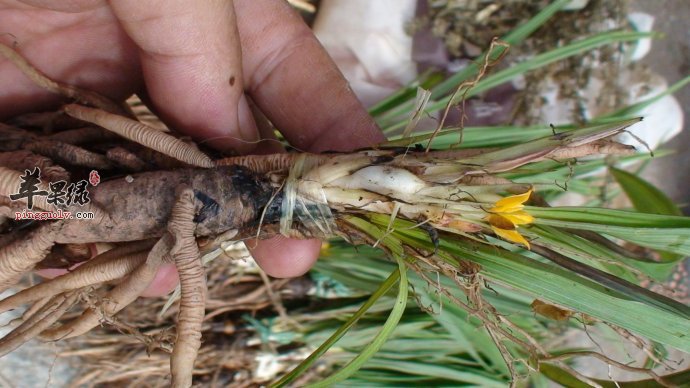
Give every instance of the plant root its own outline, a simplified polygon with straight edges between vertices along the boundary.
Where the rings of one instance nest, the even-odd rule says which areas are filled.
[[[115,147],[106,151],[106,157],[118,166],[122,167],[130,171],[136,172],[145,170],[147,167],[147,163],[133,153],[121,147]]]
[[[58,132],[46,137],[51,140],[74,145],[95,142],[102,142],[105,140],[114,140],[118,138],[115,134],[101,128],[95,127],[83,127],[81,128],[71,129]]]
[[[70,181],[70,175],[63,167],[54,164],[52,160],[44,156],[35,154],[27,150],[18,150],[16,151],[4,152],[0,153],[0,166],[9,169],[17,171],[22,171],[36,167],[40,168],[42,179],[52,182],[61,180]]]
[[[34,303],[22,314],[21,319],[23,322],[29,319],[39,312],[41,309],[53,299],[52,295],[51,297],[46,297],[42,298]]]
[[[75,304],[79,296],[79,290],[57,296],[38,311],[7,335],[0,340],[0,357],[4,356],[35,337],[42,331],[46,329],[57,321],[69,308]]]
[[[44,224],[32,231],[25,238],[16,240],[3,247],[0,248],[0,292],[15,284],[23,274],[30,270],[47,255],[54,244],[57,231],[56,224]]]
[[[38,86],[43,88],[53,93],[59,94],[70,99],[86,104],[94,106],[107,111],[122,114],[129,114],[125,109],[102,95],[73,86],[54,81],[49,78],[33,66],[14,50],[6,45],[0,43],[0,54],[10,61]]]
[[[167,233],[157,242],[148,254],[145,262],[134,270],[129,276],[107,293],[98,307],[94,306],[85,311],[81,316],[59,327],[46,330],[40,334],[43,340],[55,340],[75,337],[83,334],[98,326],[104,316],[112,316],[130,304],[139,297],[152,281],[172,246],[172,239]]]
[[[150,127],[138,121],[97,109],[90,108],[76,104],[63,106],[64,112],[73,117],[102,127],[130,140],[165,154],[193,166],[210,168],[215,165],[210,158],[194,146],[163,132]]]
[[[0,313],[13,309],[27,303],[47,297],[51,297],[64,292],[118,279],[127,275],[143,263],[146,258],[144,251],[151,247],[152,243],[148,240],[115,248],[99,255],[70,272],[50,280],[45,281],[34,286],[21,291],[0,301]]]
[[[240,165],[247,168],[256,173],[264,174],[274,172],[278,172],[286,170],[288,167],[294,163],[297,154],[279,153],[281,154],[265,155],[247,155],[224,158],[216,161],[216,166],[223,166]]]
[[[82,166],[101,169],[107,169],[112,167],[108,160],[105,156],[89,151],[74,145],[38,136],[32,132],[2,124],[0,124],[0,133],[2,137],[8,139],[0,147],[1,151],[16,151],[21,149],[25,149],[44,156],[77,166]]]
[[[17,190],[22,182],[22,173],[11,169],[0,166],[0,197],[4,197],[9,198],[9,196],[17,192]],[[33,198],[34,206],[40,209],[47,210],[57,210],[53,205],[47,203],[47,197],[37,196]],[[49,188],[47,183],[42,182],[38,185],[38,189],[47,191]],[[16,202],[27,203],[26,198],[21,198]],[[0,258],[2,254],[0,250]]]
[[[134,143],[128,144],[128,151],[141,160],[152,166],[146,169],[149,170],[157,169],[161,170],[166,170],[191,167],[189,165],[174,158],[157,151],[145,147]]]
[[[169,232],[174,236],[175,242],[171,252],[179,274],[181,291],[177,328],[177,335],[170,361],[172,377],[172,387],[191,387],[192,382],[194,363],[201,345],[201,336],[202,324],[205,312],[206,287],[206,279],[197,244],[194,237],[194,194],[191,189],[186,188],[180,191],[176,205],[173,209],[168,228]]]
[[[105,156],[92,152],[71,144],[50,140],[35,140],[24,145],[24,148],[36,153],[58,161],[65,164],[102,170],[109,169],[113,167],[109,160]]]
[[[49,134],[53,133],[55,131],[62,131],[75,129],[83,127],[83,122],[58,111],[59,112],[50,112],[28,113],[11,118],[8,123],[17,127],[26,128],[34,128],[41,129],[44,133]]]

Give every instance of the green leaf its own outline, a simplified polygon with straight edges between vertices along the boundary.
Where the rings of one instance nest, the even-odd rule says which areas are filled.
[[[513,47],[520,44],[529,36],[546,22],[565,5],[571,0],[556,0],[542,10],[528,21],[513,30],[501,39]],[[451,77],[434,89],[434,92],[439,95],[445,94],[450,92],[458,85],[464,81],[475,75],[479,67],[475,64],[467,68]],[[504,49],[498,48],[490,60],[495,62],[503,53]],[[484,57],[489,53],[483,53],[480,57]]]
[[[617,168],[611,167],[610,169],[611,173],[628,197],[637,211],[644,213],[682,216],[682,212],[678,208],[663,192],[638,176]]]
[[[633,261],[617,253],[612,251],[601,245],[568,231],[557,228],[545,226],[535,226],[528,229],[528,236],[534,234],[540,244],[595,268],[602,270],[621,278],[631,281],[637,280],[629,267]]]
[[[610,167],[611,173],[632,203],[636,210],[645,213],[667,215],[682,216],[680,209],[660,190],[637,175],[628,172],[614,167]],[[661,261],[665,263],[674,263],[684,258],[683,255],[666,252],[661,252]],[[666,271],[657,275],[666,278],[671,274],[674,267],[670,266]]]
[[[597,120],[605,120],[611,118],[617,118],[634,115],[638,115],[642,109],[655,103],[662,98],[668,95],[672,94],[686,86],[690,81],[690,76],[688,76],[674,84],[659,94],[648,99],[626,107],[606,115],[597,118]]]
[[[507,384],[502,381],[498,381],[494,378],[481,375],[472,371],[466,371],[458,370],[447,365],[431,365],[427,363],[399,361],[387,361],[377,360],[370,363],[367,367],[395,371],[399,373],[412,373],[420,375],[428,374],[450,381],[469,384],[473,384],[479,387],[487,387],[504,388]]]
[[[442,235],[440,242],[440,251],[453,256],[473,261],[481,265],[483,275],[487,278],[542,299],[614,324],[655,341],[677,348],[690,353],[690,322],[684,314],[676,313],[676,306],[670,306],[663,308],[658,305],[631,299],[623,293],[593,282],[565,269],[541,262],[521,254],[504,250],[495,246]],[[391,234],[406,244],[423,249],[433,250],[433,246],[423,231],[413,229],[414,224],[408,221],[396,220]],[[372,215],[371,220],[384,228],[388,225],[389,217]],[[677,216],[676,224],[690,223],[690,219]],[[660,217],[665,221],[667,216],[645,215],[649,217]],[[662,222],[653,219],[648,223]],[[690,229],[681,229],[688,233]]]
[[[553,381],[567,387],[578,388],[587,388],[591,386],[556,365],[545,363],[541,363],[539,367],[539,371],[548,377]],[[659,388],[664,387],[652,378],[648,379],[633,381],[620,381],[616,382],[598,379],[591,379],[605,388]],[[690,380],[690,369],[663,376],[661,376],[662,380],[670,386],[687,387]]]
[[[507,35],[501,39],[512,46],[519,45],[530,35],[540,27],[565,5],[571,0],[556,0],[542,10],[531,19],[513,30]],[[408,92],[400,92],[373,107],[370,111],[378,119],[382,119],[388,116],[396,116],[411,110],[411,100],[415,95],[413,90],[416,90],[416,85],[412,85],[406,88]],[[432,98],[438,98],[448,93],[464,81],[476,75],[479,70],[478,64],[472,63],[472,64],[435,86],[432,90],[434,94]],[[503,47],[498,47],[494,52],[491,60],[496,60],[504,51]],[[478,57],[483,58],[489,53],[484,53]]]
[[[539,139],[494,151],[463,159],[463,163],[482,166],[485,172],[498,172],[511,170],[530,161],[546,155],[551,151],[560,147],[575,146],[588,143],[617,134],[629,126],[641,121],[641,117],[628,120],[604,124],[589,125],[575,130],[544,137]]]
[[[532,251],[551,261],[556,264],[585,278],[593,281],[608,289],[616,291],[624,298],[653,306],[671,313],[676,314],[690,321],[690,307],[687,306],[677,301],[656,293],[595,268],[581,263],[566,256],[537,244],[532,244]]]
[[[320,382],[311,385],[311,387],[328,387],[338,382],[346,379],[360,369],[364,363],[372,357],[381,347],[393,332],[401,318],[407,304],[408,292],[407,268],[401,256],[395,256],[398,263],[399,282],[398,295],[394,307],[379,333],[357,356],[341,369]]]
[[[276,382],[269,385],[272,387],[282,387],[293,381],[308,369],[331,347],[344,335],[348,332],[351,327],[372,307],[374,303],[387,293],[390,289],[400,278],[400,274],[399,270],[395,270],[378,288],[353,316],[351,317],[334,333],[303,361],[291,371]]]
[[[575,376],[559,367],[551,364],[545,363],[539,363],[539,372],[545,375],[552,381],[561,385],[562,386],[572,388],[590,388],[590,385],[584,382]]]
[[[591,37],[573,42],[565,46],[557,48],[528,59],[483,79],[464,96],[468,98],[507,82],[521,75],[547,65],[588,51],[604,45],[629,41],[633,41],[652,36],[652,34],[635,32],[613,31],[595,35]],[[383,127],[385,133],[404,127],[411,108],[411,103],[406,103],[382,115],[378,119],[379,125]],[[427,111],[433,111],[443,109],[451,97],[450,95],[438,96],[435,88],[432,99],[427,106]],[[458,85],[462,81],[453,76],[448,79],[453,80],[452,85]]]
[[[650,248],[685,255],[690,255],[690,218],[678,216],[651,214],[620,210],[582,207],[566,207],[542,208],[529,206],[524,209],[534,216],[535,224],[594,231]]]

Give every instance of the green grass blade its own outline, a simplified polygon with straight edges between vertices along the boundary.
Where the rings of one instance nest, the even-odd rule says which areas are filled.
[[[614,252],[599,244],[568,231],[557,228],[546,226],[535,226],[528,229],[530,237],[533,233],[539,244],[559,252],[595,268],[606,271],[611,274],[629,281],[636,280],[633,272],[625,267],[634,260],[629,260],[621,255]],[[610,263],[618,263],[622,265],[615,265]]]
[[[640,177],[623,170],[611,167],[610,169],[611,173],[628,197],[637,211],[645,213],[667,215],[682,216],[682,212],[678,208],[664,193]]]
[[[529,236],[533,234],[539,239],[539,243],[559,252],[564,253],[587,264],[606,271],[614,275],[630,281],[636,281],[637,279],[632,268],[643,273],[657,281],[665,281],[676,266],[675,262],[665,262],[643,261],[631,258],[615,252],[596,242],[578,236],[570,231],[565,231],[549,226],[540,225],[529,228]],[[617,265],[611,263],[621,263]]]
[[[590,388],[590,385],[584,382],[575,376],[559,367],[548,363],[539,363],[539,372],[548,377],[551,381],[556,383],[562,386],[572,388]]]
[[[563,226],[582,224],[589,224],[605,226],[615,226],[632,228],[669,229],[689,229],[685,232],[690,234],[690,217],[674,216],[642,213],[631,211],[600,208],[570,207],[561,207],[545,208],[526,206],[524,209],[541,221],[550,220],[558,220],[564,222]]]
[[[520,44],[529,36],[540,27],[565,5],[571,0],[557,0],[550,4],[528,21],[515,29],[501,39],[510,45],[515,46]],[[479,69],[477,65],[473,64],[462,70],[434,88],[434,97],[438,98],[440,96],[449,93],[462,82],[476,75]],[[490,60],[494,61],[502,55],[504,50],[499,47]],[[484,53],[478,57],[483,58],[489,53]]]
[[[656,293],[620,278],[572,259],[560,253],[536,244],[532,244],[531,252],[535,252],[560,266],[589,280],[591,280],[608,289],[616,291],[620,295],[629,300],[639,302],[657,308],[684,318],[690,323],[690,307],[672,299]]]
[[[597,118],[597,120],[603,121],[607,119],[624,117],[638,115],[641,110],[655,103],[662,98],[668,95],[672,94],[681,89],[690,83],[690,76],[688,76],[677,82],[661,93],[648,99],[629,106]]]
[[[486,370],[490,371],[495,375],[509,377],[509,371],[498,350],[489,335],[484,331],[477,331],[482,322],[473,322],[471,316],[464,310],[453,304],[446,298],[440,295],[431,293],[422,279],[417,276],[411,276],[411,281],[422,305],[438,304],[440,300],[444,307],[438,314],[431,314],[432,318],[445,328],[458,347],[462,349]],[[443,286],[453,290],[454,285],[448,284]]]
[[[510,33],[501,39],[512,46],[519,45],[530,35],[540,27],[565,5],[571,0],[556,0],[541,11],[528,21],[510,32]],[[387,117],[394,117],[398,116],[402,113],[410,111],[411,105],[410,101],[415,95],[408,92],[407,95],[399,95],[383,104],[378,105],[371,110],[372,114],[378,119],[384,120]],[[437,99],[450,92],[458,85],[476,75],[479,70],[479,66],[474,63],[468,66],[437,85],[432,90],[432,99]],[[493,53],[491,60],[495,60],[503,54],[505,48],[499,47]],[[485,52],[477,58],[485,58],[489,53]],[[393,100],[397,104],[391,104]]]
[[[369,109],[369,114],[375,117],[415,97],[417,88],[421,87],[428,90],[431,89],[443,81],[444,75],[440,72],[428,72],[430,73],[420,75],[418,79],[399,89],[392,94],[376,104]]]
[[[686,352],[690,350],[690,338],[687,334],[690,330],[690,321],[686,318],[651,305],[629,300],[611,290],[589,281],[567,271],[537,262],[517,254],[505,252],[496,253],[496,248],[481,246],[474,255],[470,249],[456,249],[458,254],[463,254],[480,264],[487,277],[529,293],[535,296],[615,324],[657,341],[680,349]]]
[[[636,210],[645,213],[667,215],[682,216],[682,212],[664,193],[648,182],[636,175],[623,170],[611,167],[610,170],[612,175],[629,198]],[[664,263],[672,262],[676,262],[683,259],[683,255],[676,254],[665,252],[661,252],[661,258]],[[666,276],[669,276],[671,271],[667,271]]]
[[[487,77],[480,81],[478,85],[470,92],[474,95],[481,93],[494,87],[509,81],[519,75],[542,67],[547,65],[585,52],[601,46],[610,44],[630,41],[634,41],[654,36],[653,33],[630,32],[624,31],[614,31],[598,34],[588,38],[576,41],[566,46],[543,53]]]
[[[685,217],[642,213],[620,210],[597,208],[575,207],[547,208],[527,207],[524,209],[536,218],[535,224],[593,231],[631,242],[642,246],[686,256],[690,255],[690,218]]]
[[[504,388],[507,384],[502,381],[500,382],[490,377],[480,375],[478,373],[459,370],[445,365],[431,365],[427,363],[402,361],[392,361],[374,360],[366,367],[394,371],[400,373],[412,373],[420,375],[429,374],[448,381],[454,381],[459,383],[472,384],[479,387]]]
[[[554,265],[543,263],[519,253],[506,251],[494,246],[463,240],[441,238],[440,250],[451,255],[473,261],[481,265],[483,275],[487,278],[547,301],[584,313],[627,329],[653,340],[690,353],[690,320],[680,314],[673,313],[674,308],[670,306],[667,310],[654,305],[632,300],[623,294]],[[423,231],[411,229],[412,223],[396,219],[394,235],[406,243],[432,251],[433,246]],[[389,219],[381,216],[379,221],[372,218],[378,224],[387,225]],[[686,222],[690,220],[679,217]]]
[[[377,352],[393,332],[401,318],[406,307],[408,296],[408,291],[407,268],[401,256],[395,256],[398,263],[399,285],[398,294],[394,306],[389,316],[378,335],[373,339],[371,343],[362,350],[357,356],[341,369],[320,382],[311,385],[311,387],[328,387],[338,382],[346,379],[360,369],[363,364]]]
[[[350,330],[355,323],[384,295],[389,291],[396,282],[401,278],[399,270],[395,270],[390,275],[378,288],[360,308],[357,312],[342,325],[338,329],[309,356],[290,372],[274,383],[269,386],[274,387],[282,387],[288,384],[303,373],[312,366],[315,361],[317,360],[345,334]]]
[[[551,380],[564,386],[576,388],[588,388],[590,386],[568,372],[555,365],[544,363],[540,363],[539,371],[551,379]],[[592,379],[605,388],[659,388],[664,387],[652,378],[648,379],[633,381],[623,381],[615,382],[607,380]],[[690,380],[690,370],[682,371],[660,377],[670,386],[683,387],[687,387]]]
[[[466,97],[470,97],[509,81],[518,76],[555,62],[577,55],[604,45],[629,41],[633,41],[654,36],[649,33],[615,31],[602,33],[582,40],[577,41],[563,47],[557,48],[524,61],[483,79],[467,93]],[[409,104],[405,105],[395,109],[380,118],[380,125],[384,128],[384,132],[389,132],[401,128],[406,124],[405,119],[410,109]],[[451,96],[447,96],[428,102],[427,111],[436,111],[445,107]],[[432,98],[437,97],[433,94]]]
[[[575,130],[541,138],[524,144],[520,144],[468,158],[461,160],[466,164],[483,166],[484,170],[488,172],[497,172],[509,170],[526,163],[541,156],[547,155],[550,151],[562,146],[573,146],[590,142],[611,136],[640,121],[640,117],[629,120],[605,124],[591,125]]]

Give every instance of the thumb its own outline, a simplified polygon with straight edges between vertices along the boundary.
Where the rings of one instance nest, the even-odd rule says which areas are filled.
[[[110,4],[124,29],[140,50],[141,63],[148,95],[157,111],[168,124],[200,140],[204,140],[221,149],[233,149],[241,154],[251,151],[258,139],[258,132],[244,93],[242,71],[242,57],[235,17],[233,2],[222,0],[208,0],[192,3],[179,0],[121,0]]]

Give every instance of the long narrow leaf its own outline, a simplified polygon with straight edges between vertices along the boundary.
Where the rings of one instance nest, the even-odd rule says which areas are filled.
[[[319,382],[312,385],[312,387],[328,387],[338,382],[346,379],[360,369],[363,364],[377,352],[393,332],[404,312],[408,297],[408,291],[407,268],[402,257],[398,256],[396,259],[398,263],[399,282],[398,296],[389,316],[379,333],[365,349],[344,367],[327,378]]]
[[[536,56],[495,74],[485,78],[469,91],[466,97],[470,97],[501,84],[507,82],[520,75],[547,65],[582,53],[604,45],[635,40],[650,37],[650,33],[628,32],[615,31],[617,32],[607,32],[587,38]],[[386,133],[404,126],[406,114],[411,109],[406,103],[405,105],[390,111],[379,119],[379,123],[383,126]],[[429,103],[427,107],[428,111],[435,111],[444,108],[451,96],[447,96]]]
[[[690,351],[690,321],[685,316],[671,312],[676,309],[670,305],[666,310],[651,304],[633,300],[617,291],[600,285],[567,270],[543,263],[515,252],[505,251],[494,246],[463,240],[450,241],[441,237],[440,250],[479,264],[485,277],[523,291],[537,297],[595,317],[622,327],[658,342],[686,351]],[[404,242],[429,249],[433,249],[432,243],[421,233],[411,228],[413,223],[396,220],[394,235]],[[384,217],[374,222],[387,225],[388,220]]]
[[[293,381],[308,369],[331,347],[366,313],[373,304],[389,291],[392,287],[400,278],[400,272],[396,269],[379,287],[352,317],[351,317],[334,333],[313,352],[309,356],[290,372],[271,385],[271,387],[282,387]]]
[[[640,213],[620,210],[576,207],[548,208],[527,207],[526,210],[535,217],[537,224],[592,231],[604,234],[650,248],[676,253],[682,255],[690,255],[690,218],[685,217]]]

